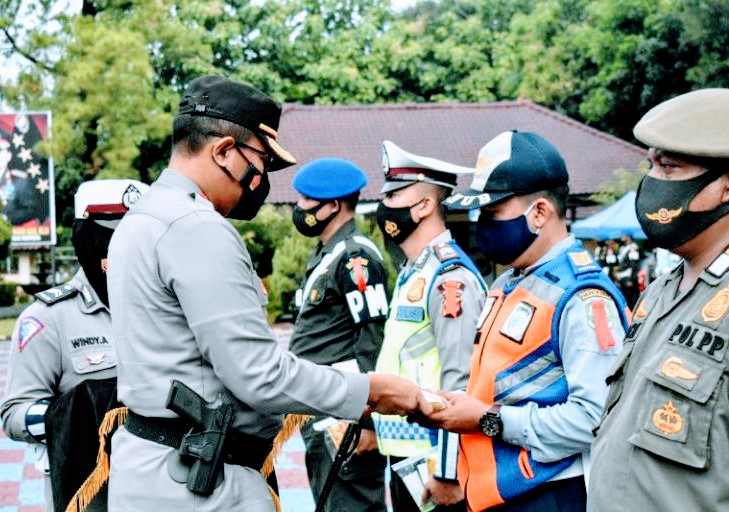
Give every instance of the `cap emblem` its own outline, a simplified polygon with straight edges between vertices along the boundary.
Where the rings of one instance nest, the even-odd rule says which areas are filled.
[[[122,204],[128,209],[139,200],[142,194],[138,188],[134,185],[130,184],[125,190],[122,196]]]
[[[385,222],[385,230],[388,235],[394,238],[395,237],[400,233],[400,229],[399,229],[397,224],[389,220]]]
[[[679,208],[671,210],[665,208],[661,208],[658,212],[645,214],[648,220],[660,222],[658,223],[663,224],[669,224],[677,217],[682,213],[683,208],[679,206]]]

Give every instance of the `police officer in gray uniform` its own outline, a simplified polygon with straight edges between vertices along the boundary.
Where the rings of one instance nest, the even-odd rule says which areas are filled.
[[[729,89],[703,89],[684,94],[659,104],[647,113],[634,128],[634,136],[649,147],[650,171],[641,183],[636,200],[636,213],[649,241],[684,258],[682,264],[650,285],[640,298],[633,313],[633,323],[625,338],[625,347],[608,380],[610,388],[605,415],[593,447],[594,459],[588,494],[588,510],[595,512],[642,510],[716,511],[729,509],[729,474],[724,466],[729,454],[729,390],[727,383],[729,336],[729,144]]]
[[[13,331],[6,395],[0,411],[6,435],[16,440],[53,445],[75,452],[61,461],[51,458],[51,475],[46,480],[46,495],[47,509],[64,510],[66,503],[94,466],[98,444],[86,448],[82,454],[74,451],[76,447],[68,444],[75,430],[90,432],[92,441],[98,443],[93,411],[86,411],[82,417],[71,415],[67,430],[53,433],[54,439],[46,439],[46,424],[62,415],[60,404],[84,383],[90,381],[100,385],[116,378],[116,360],[111,329],[104,269],[109,241],[118,220],[149,186],[135,180],[100,180],[82,183],[75,196],[75,220],[73,242],[81,268],[68,283],[36,294],[36,301],[22,313]],[[106,510],[105,492],[92,503],[90,510]]]
[[[192,81],[183,96],[173,126],[173,153],[168,167],[117,229],[110,245],[108,281],[119,372],[118,397],[129,409],[129,420],[113,435],[108,503],[111,511],[271,511],[275,507],[259,470],[285,412],[300,412],[358,419],[368,404],[374,409],[399,412],[421,409],[433,410],[418,388],[405,381],[388,376],[348,373],[302,360],[277,345],[266,321],[262,288],[240,236],[225,218],[253,219],[269,191],[268,174],[296,162],[276,141],[281,108],[256,88],[216,76],[203,76]],[[233,419],[222,446],[223,463],[213,469],[222,477],[210,492],[197,492],[177,451],[189,424],[166,406],[172,379],[181,382],[208,402],[233,405]],[[194,465],[211,460],[207,448],[200,446],[188,454]],[[220,438],[211,447],[220,449]]]
[[[355,227],[354,216],[360,190],[368,184],[366,174],[351,162],[336,158],[322,158],[311,162],[299,170],[292,184],[301,196],[293,212],[293,222],[299,232],[308,237],[317,236],[320,241],[307,263],[306,276],[297,295],[297,304],[300,308],[290,346],[295,354],[308,360],[364,373],[373,370],[380,350],[388,307],[387,286],[382,254],[378,248]],[[385,510],[384,482],[385,459],[379,454],[372,420],[361,421],[362,430],[356,451],[343,467],[329,497],[326,510],[358,512]],[[325,433],[315,431],[311,423],[301,428],[307,450],[306,463],[311,487],[316,499],[320,496],[332,463],[332,458],[326,444]]]

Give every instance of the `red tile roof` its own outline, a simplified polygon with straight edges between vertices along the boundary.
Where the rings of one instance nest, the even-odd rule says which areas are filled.
[[[284,104],[279,130],[281,144],[296,157],[300,164],[271,175],[272,189],[268,201],[274,203],[294,203],[299,197],[291,185],[293,176],[301,165],[319,157],[337,157],[349,159],[365,170],[370,179],[360,199],[377,200],[382,185],[381,142],[388,139],[407,151],[466,166],[473,166],[480,148],[499,133],[512,129],[537,132],[554,144],[566,159],[572,194],[588,194],[597,191],[600,184],[612,179],[614,170],[621,168],[635,169],[644,157],[646,150],[526,100],[494,103],[385,104],[381,105],[313,106]],[[463,179],[458,188],[466,188],[471,179]]]

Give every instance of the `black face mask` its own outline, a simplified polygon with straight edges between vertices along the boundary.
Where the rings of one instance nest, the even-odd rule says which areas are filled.
[[[657,246],[666,249],[672,249],[680,246],[693,238],[729,212],[729,204],[725,203],[711,210],[705,211],[689,211],[688,207],[691,201],[709,184],[717,179],[721,175],[710,171],[699,176],[686,180],[678,181],[657,179],[647,176],[641,181],[636,198],[636,213],[640,224],[649,240]]]
[[[411,205],[404,207],[388,207],[381,203],[378,206],[376,214],[378,225],[384,236],[399,245],[403,242],[416,230],[419,223],[413,220],[411,213],[411,209],[421,203],[422,199]]]
[[[317,212],[328,202],[322,202],[312,208],[308,209],[303,209],[296,205],[293,210],[292,221],[299,232],[303,235],[309,237],[315,237],[320,236],[332,219],[337,215],[338,211],[333,212],[325,219],[320,221],[316,217]]]
[[[244,175],[239,182],[242,189],[243,193],[239,201],[236,205],[226,216],[227,218],[248,221],[254,218],[264,203],[270,191],[270,184],[267,171],[261,176],[253,164],[249,164]],[[250,185],[256,175],[260,175],[260,181],[258,185],[255,189],[251,190]],[[225,169],[228,174],[231,173]]]
[[[78,260],[90,284],[102,302],[108,306],[108,293],[106,275],[101,266],[101,260],[107,258],[109,242],[113,234],[113,230],[102,226],[92,220],[84,219],[78,219],[74,222],[72,240]]]

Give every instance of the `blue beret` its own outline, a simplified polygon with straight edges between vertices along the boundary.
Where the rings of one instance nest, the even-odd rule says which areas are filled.
[[[312,199],[321,200],[338,199],[357,192],[367,184],[367,177],[364,171],[348,160],[336,158],[322,158],[313,161],[302,167],[296,174],[293,181],[294,188],[302,195]]]

